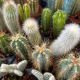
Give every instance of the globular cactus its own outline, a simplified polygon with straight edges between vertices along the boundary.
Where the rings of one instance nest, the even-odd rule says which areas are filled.
[[[53,18],[53,27],[54,33],[54,37],[58,37],[62,29],[63,31],[65,23],[65,22],[67,18],[67,16],[65,12],[61,10],[57,10],[59,11],[55,12],[52,18]]]
[[[29,4],[30,10],[31,15],[35,15],[39,14],[39,1],[37,0],[27,0],[27,2],[28,6]]]
[[[50,48],[54,54],[54,56],[58,56],[63,55],[67,53],[73,49],[78,43],[80,40],[80,29],[78,24],[68,24],[65,26],[65,30],[63,30],[57,39],[51,44]]]
[[[55,0],[48,0],[48,7],[52,12],[53,15],[55,4]]]
[[[36,51],[33,52],[32,56],[34,63],[35,69],[36,67],[39,71],[43,72],[41,71],[43,70],[47,71],[51,64],[50,58],[51,54],[51,51],[48,49],[46,49],[46,45],[44,44],[45,45],[40,46],[42,47],[36,46]],[[36,66],[36,64],[37,64],[37,65]]]
[[[68,57],[69,58],[63,59],[62,59],[59,61],[57,73],[57,77],[58,79],[56,80],[61,80],[59,79],[64,80],[64,79],[67,80],[77,80],[75,78],[78,76],[76,75],[80,73],[80,57],[78,58],[77,58],[72,54],[74,53],[70,53]],[[78,80],[79,80],[79,79],[78,78]]]
[[[45,31],[49,31],[51,26],[51,21],[52,17],[51,19],[52,13],[52,12],[49,8],[45,8],[43,11],[42,15],[42,19],[41,23],[42,25],[42,29]]]
[[[20,16],[22,22],[27,19],[30,18],[30,10],[28,5],[26,4],[23,5],[23,9],[20,4],[18,4],[18,8]]]
[[[36,20],[29,18],[31,19],[28,19],[24,22],[23,27],[22,27],[24,31],[28,37],[29,40],[32,45],[39,45],[41,41],[41,36],[39,32],[38,24]]]
[[[68,18],[69,16],[69,15],[72,5],[74,1],[75,0],[64,0],[63,6],[62,9],[66,14]]]
[[[4,3],[3,8],[3,13],[4,19],[8,29],[10,30],[11,34],[14,34],[15,36],[15,34],[20,32],[19,20],[17,19],[19,19],[18,16],[18,12],[17,5],[13,2],[15,1],[6,1],[8,2]]]

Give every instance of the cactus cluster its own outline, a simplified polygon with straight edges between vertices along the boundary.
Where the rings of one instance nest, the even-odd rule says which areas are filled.
[[[8,74],[12,74],[13,73],[19,76],[23,76],[23,73],[22,72],[25,68],[27,64],[27,62],[28,61],[24,60],[22,61],[17,64],[9,64],[11,65],[6,64],[2,64],[0,68],[0,77],[4,76]]]
[[[68,57],[69,58],[63,59],[62,58],[59,62],[58,68],[58,72],[57,76],[58,80],[61,80],[59,79],[64,80],[62,79],[69,80],[77,80],[75,79],[78,73],[79,75],[80,72],[80,58],[76,58],[73,54],[74,53],[70,53]]]
[[[27,4],[29,5],[30,9],[30,11],[31,15],[35,15],[39,14],[40,10],[39,12],[39,1],[37,0],[27,0]]]
[[[67,16],[65,12],[61,10],[59,10],[55,12],[52,18],[53,18],[53,27],[54,33],[54,37],[58,37],[62,29],[63,31],[65,23],[65,22],[67,18]]]
[[[41,23],[42,25],[42,29],[45,31],[49,31],[51,26],[51,21],[52,17],[51,19],[52,13],[52,12],[49,8],[45,8],[43,11],[42,15],[42,19]]]

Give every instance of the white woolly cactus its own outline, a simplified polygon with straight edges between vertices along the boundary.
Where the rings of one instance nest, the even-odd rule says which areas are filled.
[[[18,75],[19,76],[23,76],[23,73],[22,72],[18,70],[14,70],[14,74]]]
[[[23,25],[23,29],[27,36],[28,36],[29,40],[32,45],[39,45],[41,40],[41,36],[39,32],[38,24],[36,20],[30,18],[26,20],[25,21]]]
[[[65,30],[63,30],[57,39],[58,40],[56,40],[51,44],[50,48],[54,54],[54,56],[59,56],[67,53],[77,45],[80,40],[80,29],[78,24],[69,24],[65,26]]]

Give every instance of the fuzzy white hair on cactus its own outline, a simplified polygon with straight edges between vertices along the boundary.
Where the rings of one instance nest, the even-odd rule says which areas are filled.
[[[52,76],[48,79],[51,80],[56,80],[54,76]]]
[[[60,56],[65,54],[72,50],[78,43],[80,40],[80,30],[79,25],[74,23],[75,24],[71,24],[65,25],[65,30],[63,30],[59,36],[50,46],[50,48],[54,54],[54,56]]]
[[[19,76],[23,76],[23,73],[22,72],[18,70],[14,70],[14,74],[18,75]]]

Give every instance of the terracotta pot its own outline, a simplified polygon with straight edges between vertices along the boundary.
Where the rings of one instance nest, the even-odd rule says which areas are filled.
[[[69,18],[74,24],[75,22],[75,17],[71,16],[69,16]]]
[[[80,20],[80,10],[78,13],[78,17]]]

